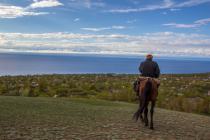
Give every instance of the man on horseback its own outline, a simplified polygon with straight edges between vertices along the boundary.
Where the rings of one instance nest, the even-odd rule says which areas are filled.
[[[137,82],[134,83],[134,90],[135,90],[139,100],[139,107],[133,117],[137,122],[139,117],[145,124],[145,126],[148,126],[149,121],[148,118],[148,106],[149,102],[151,102],[150,117],[150,129],[153,129],[153,115],[156,99],[158,95],[158,88],[160,84],[160,81],[156,78],[159,78],[160,72],[159,66],[158,66],[157,62],[153,61],[153,57],[150,53],[146,56],[146,60],[141,63],[139,67],[140,75],[138,78]],[[142,113],[144,112],[144,118],[142,114]]]
[[[158,66],[157,62],[153,61],[153,57],[152,54],[148,54],[146,57],[146,60],[141,63],[139,67],[139,71],[141,74],[141,76],[155,78],[159,78],[160,72],[159,66]]]

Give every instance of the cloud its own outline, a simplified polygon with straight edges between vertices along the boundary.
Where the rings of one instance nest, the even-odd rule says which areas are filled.
[[[0,2],[0,18],[16,18],[26,16],[34,16],[43,15],[50,14],[47,12],[38,12],[33,9],[39,8],[52,7],[63,5],[62,3],[61,3],[57,0],[33,0],[33,3],[30,5],[26,7],[16,6],[12,5],[8,5],[2,4]]]
[[[0,34],[0,45],[3,45],[7,43],[7,41],[2,34],[1,36]]]
[[[164,0],[162,4],[156,5],[150,5],[143,7],[139,8],[135,8],[119,9],[115,9],[109,10],[106,12],[117,13],[123,13],[138,12],[151,11],[155,10],[166,9],[172,7],[173,3],[174,5],[173,1],[169,0]]]
[[[131,8],[119,9],[115,9],[107,10],[104,12],[117,13],[124,13],[139,12],[152,11],[165,9],[169,9],[171,11],[175,11],[179,10],[179,8],[189,7],[196,6],[201,4],[208,3],[210,2],[210,0],[189,0],[184,2],[176,3],[174,1],[170,0],[162,0],[164,1],[160,4],[152,5],[148,5],[143,7],[137,8]]]
[[[127,27],[123,26],[110,26],[112,27],[107,27],[93,28],[80,28],[83,30],[97,32],[106,30],[119,29],[124,29]]]
[[[127,27],[123,26],[112,26],[111,29],[125,29]]]
[[[26,16],[35,16],[49,14],[46,12],[37,12],[27,11],[25,8],[17,6],[4,5],[0,5],[0,18],[14,18]]]
[[[193,22],[195,23],[189,24],[185,24],[171,23],[163,24],[163,26],[168,26],[176,28],[196,28],[207,24],[210,23],[210,18],[205,18],[207,19],[202,19],[195,21]]]
[[[130,24],[137,22],[137,19],[132,19],[134,20],[128,20],[127,23]]]
[[[162,12],[163,15],[167,15],[167,12]]]
[[[210,57],[210,36],[206,35],[198,34],[191,34],[168,32],[164,32],[150,33],[139,35],[112,34],[105,35],[103,34],[79,34],[59,32],[57,33],[46,33],[36,34],[14,33],[0,33],[0,43],[1,45],[0,52],[23,52],[46,53],[71,53],[106,54],[115,54],[138,55],[148,53],[152,53],[156,55],[165,56],[197,56]]]
[[[51,7],[62,6],[63,4],[57,0],[32,0],[35,1],[28,7],[33,9],[34,8],[40,8]]]
[[[175,8],[171,8],[170,11],[175,12],[176,11],[180,11],[182,9]]]
[[[90,2],[89,4],[89,8],[94,7],[105,7],[107,5],[103,2]]]
[[[80,18],[76,18],[75,17],[74,22],[76,22],[80,21]]]
[[[194,22],[196,24],[202,25],[206,25],[206,24],[210,23],[210,18],[205,18],[207,19],[201,19]]]
[[[178,28],[194,28],[198,27],[198,24],[184,24],[170,23],[166,23],[168,24],[163,24],[163,26],[168,26]]]
[[[104,7],[107,5],[103,2],[98,0],[70,0],[70,2],[68,2],[68,6],[72,8],[80,9],[81,8],[89,8],[87,9],[94,8],[99,8]]]
[[[83,30],[90,31],[97,32],[105,30],[110,30],[112,28],[108,27],[104,27],[102,28],[80,28]]]
[[[175,7],[181,7],[179,8],[184,7],[189,7],[196,6],[201,4],[208,3],[210,2],[210,0],[187,0],[189,1],[182,2],[175,5]]]

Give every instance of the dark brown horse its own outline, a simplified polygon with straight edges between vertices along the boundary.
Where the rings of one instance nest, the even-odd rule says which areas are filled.
[[[156,101],[156,99],[158,95],[158,87],[159,81],[156,80],[152,78],[144,77],[140,77],[139,80],[140,80],[139,95],[139,107],[135,114],[134,113],[133,120],[134,118],[137,122],[139,118],[145,123],[145,126],[148,126],[149,121],[148,120],[148,108],[149,102],[151,102],[150,117],[150,129],[153,129],[153,117],[154,109]],[[144,118],[142,115],[143,111],[144,113]]]

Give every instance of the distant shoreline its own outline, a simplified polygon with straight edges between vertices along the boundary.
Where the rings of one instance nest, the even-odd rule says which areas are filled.
[[[34,54],[25,53],[27,54],[17,53],[0,53],[0,75],[18,75],[55,74],[106,74],[110,73],[121,74],[137,74],[139,73],[138,69],[139,65],[145,58],[142,56],[136,57],[132,56],[125,56],[117,55],[119,56],[107,55],[82,55],[76,54],[72,55],[66,54]],[[206,59],[200,58],[201,59],[189,58],[179,58],[173,59],[175,58],[154,57],[154,61],[157,61],[160,67],[162,74],[184,74],[205,73],[210,72],[210,59]]]
[[[0,75],[0,77],[21,77],[34,76],[32,77],[37,76],[72,76],[70,75],[75,76],[100,76],[100,75],[103,76],[137,76],[140,74],[129,74],[113,73],[90,73],[74,74],[61,74],[56,73],[52,74],[27,74],[23,75],[25,74],[21,75]],[[178,74],[172,74],[174,73],[170,74],[169,73],[167,74],[161,74],[160,77],[165,76],[189,76],[196,75],[194,76],[199,75],[206,75],[210,74],[210,72],[207,72],[203,73],[190,73],[186,74],[188,73]]]
[[[74,56],[91,57],[106,57],[123,58],[144,58],[146,54],[133,54],[135,55],[129,54],[108,54],[92,53],[42,53],[26,52],[0,52],[0,55],[32,55],[37,56],[35,55],[46,56]],[[187,56],[183,55],[177,56],[164,56],[154,55],[156,59],[161,59],[178,60],[197,60],[197,61],[201,60],[201,61],[205,60],[206,61],[210,61],[210,55],[209,57],[203,56],[204,57],[198,56]]]

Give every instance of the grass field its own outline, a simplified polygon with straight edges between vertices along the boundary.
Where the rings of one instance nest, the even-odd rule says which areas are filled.
[[[136,123],[131,120],[133,114],[137,108],[137,104],[134,104],[122,102],[116,102],[93,99],[85,99],[41,97],[32,98],[28,97],[18,97],[0,96],[0,140],[9,139],[18,139],[22,140],[27,139],[51,139],[49,140],[58,139],[88,139],[92,140],[96,139],[100,140],[107,139],[196,139],[210,139],[210,117],[199,115],[166,110],[156,108],[154,119],[155,131],[151,130],[139,122]]]
[[[138,75],[121,74],[86,74],[70,75],[66,74],[62,75],[58,75],[37,75],[15,76],[4,76],[0,77],[0,95],[7,96],[13,96],[36,97],[51,97],[55,96],[60,97],[66,97],[73,98],[77,97],[84,98],[94,98],[107,100],[114,101],[136,102],[136,95],[133,90],[133,82],[137,79]],[[173,74],[161,75],[160,79],[161,81],[161,85],[159,89],[159,93],[157,103],[158,107],[167,109],[200,114],[210,115],[210,73],[206,73],[202,74]]]

